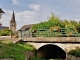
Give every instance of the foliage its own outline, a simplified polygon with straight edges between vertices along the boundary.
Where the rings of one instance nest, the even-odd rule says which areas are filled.
[[[9,36],[11,31],[9,29],[5,29],[0,31],[0,36]]]
[[[80,57],[80,48],[77,48],[79,49],[69,51],[68,54],[75,55],[73,56]]]
[[[63,21],[56,15],[52,13],[50,19],[49,17],[48,21],[44,22],[40,22],[40,23],[34,25],[32,28],[39,29],[50,29],[50,27],[55,26],[56,26],[64,27]]]
[[[38,30],[43,29],[43,30],[46,29],[50,29],[50,32],[54,32],[52,31],[55,30],[58,32],[60,31],[61,28],[65,28],[66,30],[67,37],[68,36],[75,36],[73,35],[80,33],[80,22],[78,23],[77,21],[71,20],[70,21],[66,19],[65,20],[61,20],[58,16],[53,13],[51,13],[51,15],[48,20],[48,21],[41,22],[37,24],[33,25],[31,30],[34,31],[35,31],[35,34]],[[58,29],[59,31],[57,31]],[[44,30],[44,32],[45,32],[45,31]],[[47,33],[46,32],[46,34],[47,34]],[[76,36],[77,36],[78,35],[76,35]]]
[[[67,30],[67,34],[68,36],[72,36],[73,34],[77,34],[77,31],[75,27],[73,26],[75,25],[69,24],[65,26],[66,30]]]
[[[51,17],[49,17],[48,21],[41,22],[37,24],[36,24],[31,28],[38,29],[48,29],[53,26],[58,26],[62,28],[66,28],[67,24],[69,26],[67,27],[71,27],[75,26],[73,27],[77,26],[77,22],[73,20],[70,20],[70,22],[67,20],[61,20],[58,16],[53,13],[51,13]]]
[[[78,32],[79,34],[80,32],[80,22],[76,27],[76,29]]]
[[[75,27],[76,27],[78,23],[76,22],[78,21],[70,20],[70,24],[71,24]]]
[[[55,32],[53,31],[60,32],[60,29],[62,29],[58,26],[54,26],[50,27],[50,32]]]
[[[42,60],[36,57],[35,57],[30,60]]]
[[[15,60],[25,60],[25,54],[24,53],[29,50],[33,50],[34,48],[34,47],[26,43],[24,45],[19,43],[20,44],[12,44],[14,43],[5,44],[0,42],[0,58],[13,58]]]
[[[39,30],[35,33],[32,33],[32,36],[35,37],[56,37],[54,36],[60,37],[62,34],[59,32],[50,32],[50,30],[49,29],[45,29],[43,30]]]

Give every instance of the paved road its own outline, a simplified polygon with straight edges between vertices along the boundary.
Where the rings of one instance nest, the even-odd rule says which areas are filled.
[[[19,41],[19,38],[0,38],[0,41],[7,40],[11,40],[9,41],[13,42]]]

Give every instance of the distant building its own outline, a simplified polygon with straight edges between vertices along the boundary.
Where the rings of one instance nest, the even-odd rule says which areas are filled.
[[[10,28],[6,26],[2,26],[2,23],[0,21],[0,30],[8,29]]]
[[[35,24],[28,24],[30,25],[25,25],[21,28],[18,30],[19,36],[20,37],[29,37],[30,35],[30,30],[29,32],[30,28]]]
[[[5,13],[1,8],[0,9],[0,13]]]
[[[13,12],[10,22],[10,27],[4,26],[3,27],[1,21],[0,23],[0,30],[8,29],[12,30],[13,33],[16,33],[16,24],[14,11]],[[3,12],[1,8],[0,7],[0,12]]]
[[[14,11],[13,12],[12,17],[10,21],[10,25],[9,29],[12,30],[13,33],[16,33],[16,24]]]
[[[9,27],[5,26],[0,26],[0,30],[9,29]]]
[[[5,13],[0,7],[0,20],[3,14],[4,13]]]
[[[0,30],[4,30],[5,29],[10,27],[2,26],[2,23],[0,21]],[[0,7],[0,20],[3,14],[4,13],[5,13]]]

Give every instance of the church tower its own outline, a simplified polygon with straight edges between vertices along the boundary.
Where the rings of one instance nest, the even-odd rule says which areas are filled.
[[[16,33],[16,24],[14,11],[13,12],[12,17],[10,21],[10,28],[9,26],[10,30],[12,30],[13,33]]]

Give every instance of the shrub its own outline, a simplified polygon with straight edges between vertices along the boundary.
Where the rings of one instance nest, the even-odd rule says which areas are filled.
[[[77,50],[72,50],[67,53],[73,55],[75,55],[73,56],[80,57],[80,49],[75,49]]]
[[[11,32],[9,29],[5,29],[0,31],[0,36],[9,36]]]
[[[50,28],[50,32],[60,32],[60,29],[62,29],[58,26],[53,26],[51,27]]]

